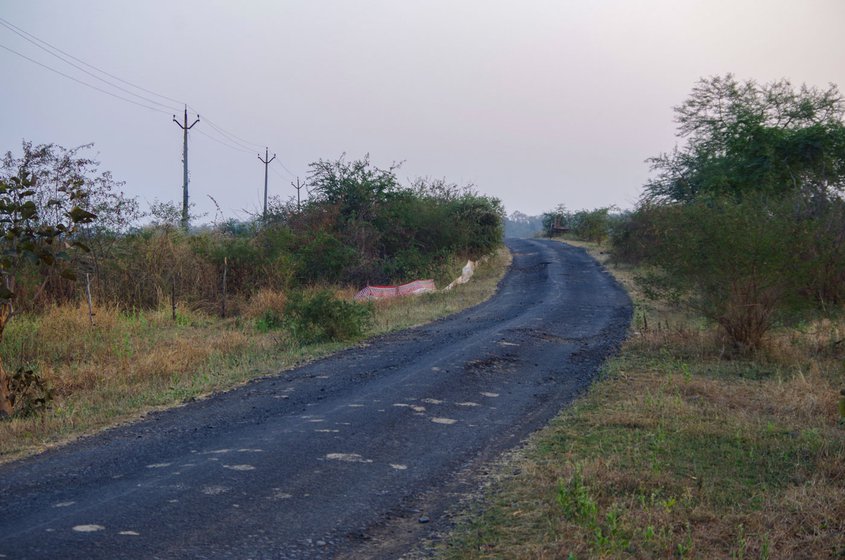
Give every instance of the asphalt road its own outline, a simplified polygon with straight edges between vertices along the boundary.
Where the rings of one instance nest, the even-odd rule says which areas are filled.
[[[630,300],[613,279],[581,250],[550,241],[511,240],[514,261],[496,296],[479,306],[438,322],[383,337],[300,368],[261,379],[232,391],[183,406],[34,457],[0,467],[0,558],[163,558],[395,558],[427,536],[447,527],[446,512],[458,497],[472,488],[490,461],[540,427],[585,388],[601,364],[622,340],[631,316]]]

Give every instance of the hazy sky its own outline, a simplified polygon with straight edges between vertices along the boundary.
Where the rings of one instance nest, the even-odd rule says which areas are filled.
[[[264,167],[255,156],[264,144],[279,156],[270,173],[270,193],[287,197],[295,193],[290,183],[293,176],[306,177],[308,163],[321,158],[360,157],[367,153],[380,167],[402,160],[401,179],[428,176],[475,184],[480,191],[500,198],[509,210],[537,214],[562,202],[572,209],[633,205],[648,174],[646,158],[671,149],[675,143],[672,107],[683,101],[698,78],[727,73],[764,82],[781,78],[822,87],[832,82],[845,88],[845,0],[597,0],[591,1],[511,0],[282,0],[276,1],[144,0],[0,0],[0,17],[68,53],[118,77],[196,108],[203,119],[190,133],[191,196],[199,211],[213,214],[212,195],[229,218],[260,209]],[[146,109],[87,88],[0,48],[0,66],[5,80],[0,91],[0,150],[19,153],[21,139],[72,146],[93,142],[104,169],[111,170],[144,205],[153,199],[181,201],[181,130],[170,120],[173,110],[133,97],[164,112]],[[1,26],[0,44],[79,79],[130,98],[44,52]],[[177,109],[180,103],[135,90],[151,99]],[[241,139],[223,138],[212,123]]]

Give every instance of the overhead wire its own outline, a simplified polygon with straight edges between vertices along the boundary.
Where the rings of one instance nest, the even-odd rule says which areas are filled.
[[[298,175],[294,173],[282,163],[282,161],[277,159],[276,161],[278,165],[288,173],[292,178],[296,178]]]
[[[34,42],[36,42],[46,46],[82,64],[116,80],[137,89],[175,103],[178,105],[184,105],[184,102],[143,87],[123,79],[81,59],[24,30],[1,17],[0,18],[0,24],[26,39],[45,51],[48,50]]]
[[[106,90],[72,76],[27,56],[0,43],[0,48],[10,52],[35,64],[62,76],[85,86],[116,98],[133,104],[150,110],[165,114],[171,114],[171,112],[144,104]]]
[[[250,150],[243,149],[230,144],[224,141],[214,137],[200,130],[196,130],[195,132],[210,139],[215,142],[234,150],[244,153],[248,153],[252,154],[253,152]]]
[[[266,148],[266,144],[262,145],[245,139],[225,129],[206,117],[203,117],[203,121],[229,141],[243,149],[238,151],[251,151],[255,149]],[[292,177],[297,177],[280,159],[276,158],[274,161]],[[198,115],[202,112],[197,108],[189,105]]]
[[[228,138],[232,142],[241,146],[246,149],[264,148],[267,145],[250,142],[224,129],[218,124],[208,118],[204,118],[204,121],[217,131],[223,136]],[[199,114],[205,114],[195,107],[189,105],[190,108]]]
[[[57,52],[106,76],[139,90],[172,102],[189,107],[199,114],[198,109],[176,99],[143,87],[123,79],[81,59],[24,30],[0,16],[0,25],[6,28],[45,52],[84,73],[116,89],[145,101],[144,103],[117,94],[65,73],[2,44],[0,47],[30,62],[89,88],[146,109],[165,114],[178,110],[171,105],[163,103],[131,91],[95,74],[57,54]],[[215,137],[200,130],[195,131],[213,141],[238,152],[251,153],[267,145],[249,141],[227,130],[204,115],[202,122],[209,125],[222,139]],[[274,160],[290,177],[297,177],[279,158]],[[146,104],[147,103],[168,109],[168,111]]]

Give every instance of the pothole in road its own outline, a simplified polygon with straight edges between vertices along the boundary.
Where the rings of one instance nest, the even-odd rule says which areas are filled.
[[[463,368],[470,373],[482,373],[496,371],[502,371],[508,368],[509,366],[517,361],[516,359],[510,356],[491,356],[478,360],[472,360],[465,363]]]

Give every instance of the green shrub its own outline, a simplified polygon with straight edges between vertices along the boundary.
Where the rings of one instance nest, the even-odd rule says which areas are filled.
[[[373,309],[368,305],[340,300],[330,290],[322,290],[313,294],[298,292],[291,294],[287,304],[285,322],[292,335],[303,344],[348,340],[354,339],[363,335],[364,330],[372,319]]]
[[[732,342],[739,347],[755,349],[778,318],[785,318],[788,311],[803,305],[799,290],[807,282],[809,267],[795,257],[800,245],[800,223],[793,218],[790,205],[754,199],[740,203],[724,200],[661,207],[649,214],[652,243],[645,251],[645,262],[654,268],[638,279],[648,296],[682,302],[721,326]]]

